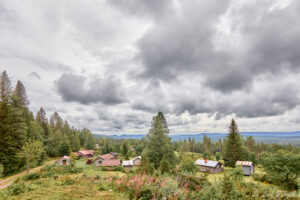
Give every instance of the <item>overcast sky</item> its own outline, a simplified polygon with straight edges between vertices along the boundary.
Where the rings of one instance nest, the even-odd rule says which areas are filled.
[[[177,0],[110,0],[34,1],[0,0],[0,71],[6,70],[14,83],[18,80],[23,81],[27,90],[31,109],[35,114],[41,106],[46,110],[48,118],[55,111],[77,128],[86,127],[99,134],[145,134],[149,129],[152,116],[161,110],[165,115],[172,134],[210,132],[227,132],[231,118],[235,118],[241,131],[295,131],[300,129],[300,1],[284,0],[231,0],[201,0],[197,1]]]

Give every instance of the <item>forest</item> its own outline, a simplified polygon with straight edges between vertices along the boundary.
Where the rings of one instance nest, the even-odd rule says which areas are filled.
[[[33,156],[30,160],[31,167],[38,166],[48,157],[54,157],[67,155],[71,152],[77,152],[80,148],[95,149],[95,141],[89,129],[78,129],[71,127],[67,121],[62,119],[57,112],[54,112],[48,121],[44,108],[42,108],[35,114],[30,111],[28,107],[29,103],[25,87],[21,81],[18,81],[14,87],[11,85],[11,81],[6,71],[2,71],[0,78],[0,161],[3,176],[18,172],[26,167],[26,159],[29,155],[33,155],[36,150],[30,151],[25,155],[20,155],[20,152],[25,152],[24,149],[26,145],[35,143],[40,152],[37,156]]]
[[[209,135],[205,135],[202,141],[195,142],[194,139],[171,141],[167,120],[162,112],[158,112],[152,119],[151,127],[143,139],[119,139],[107,137],[94,137],[90,130],[71,127],[67,121],[62,119],[55,111],[48,121],[45,111],[42,107],[36,114],[32,113],[28,107],[29,103],[25,87],[19,80],[13,88],[7,73],[3,71],[0,78],[0,148],[0,173],[3,181],[8,177],[26,169],[27,173],[19,175],[6,187],[0,190],[0,198],[5,199],[146,199],[194,200],[219,199],[299,199],[300,173],[300,147],[290,145],[268,144],[257,142],[250,136],[244,138],[240,135],[237,123],[233,118],[228,126],[228,132],[226,138],[213,142]],[[127,168],[123,165],[113,166],[97,166],[92,163],[96,161],[98,155],[107,155],[110,154],[117,155],[121,162],[141,156],[141,164]],[[217,173],[203,172],[197,164],[197,159],[217,163],[223,168]],[[237,165],[237,161],[251,162],[255,168],[254,173],[249,176],[244,176],[242,168]],[[95,150],[95,158],[81,158],[74,154],[80,150]],[[70,156],[70,166],[61,166],[55,161],[63,156]]]

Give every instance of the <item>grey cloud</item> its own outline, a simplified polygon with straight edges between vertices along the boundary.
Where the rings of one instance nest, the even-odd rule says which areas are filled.
[[[30,72],[32,73],[28,74],[28,77],[33,77],[39,79],[41,79],[41,76],[36,72]]]
[[[173,6],[174,1],[172,0],[163,0],[165,1],[157,0],[150,0],[152,1],[144,0],[107,0],[107,3],[119,9],[125,13],[129,15],[144,16],[153,18],[157,20],[161,18],[174,7]]]
[[[207,2],[199,1],[195,2],[184,2],[181,8],[181,14],[172,14],[153,26],[140,40],[138,43],[139,52],[138,57],[142,62],[144,66],[144,71],[140,76],[144,78],[159,79],[166,81],[172,81],[181,76],[188,73],[196,73],[202,75],[205,79],[206,86],[219,91],[226,92],[231,92],[237,90],[242,90],[251,86],[256,75],[267,73],[281,73],[282,69],[299,70],[300,62],[299,52],[300,50],[300,29],[298,25],[299,13],[299,2],[293,1],[293,4],[288,7],[270,12],[269,8],[273,2],[262,4],[258,10],[255,3],[246,3],[236,8],[234,4],[228,4],[228,1],[211,1]],[[216,42],[218,34],[218,29],[214,26],[220,23],[223,18],[231,20],[228,29],[233,32],[226,36],[220,40],[225,44],[220,50]],[[231,47],[228,41],[233,39],[233,45],[237,46],[236,37],[241,37],[240,47]]]
[[[96,78],[88,81],[86,77],[78,75],[72,74],[63,74],[57,81],[56,85],[59,93],[65,101],[73,101],[78,102],[83,104],[87,104],[101,102],[105,104],[110,105],[119,104],[125,101],[123,94],[120,88],[121,87],[121,83],[113,78],[114,77],[109,77],[105,79]]]

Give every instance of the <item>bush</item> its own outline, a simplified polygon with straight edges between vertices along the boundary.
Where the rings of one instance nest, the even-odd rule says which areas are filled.
[[[29,180],[35,180],[39,178],[40,178],[40,174],[36,173],[30,173],[32,174],[28,174],[24,176],[23,176],[22,180],[28,181]]]
[[[51,177],[55,175],[59,175],[69,173],[78,173],[82,172],[83,169],[75,166],[74,165],[66,166],[60,166],[53,164],[55,165],[46,165],[41,171],[41,177],[45,178],[46,177]]]
[[[16,196],[29,191],[33,190],[30,184],[26,184],[23,182],[19,182],[21,183],[17,183],[10,185],[7,189],[8,195],[11,196]]]
[[[4,168],[2,164],[0,164],[0,177],[2,177],[3,172]]]

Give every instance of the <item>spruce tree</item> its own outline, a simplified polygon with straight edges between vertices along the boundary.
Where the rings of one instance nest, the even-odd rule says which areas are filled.
[[[23,109],[18,106],[19,104],[18,98],[11,90],[11,83],[5,71],[0,75],[0,99],[1,97],[0,106],[0,148],[0,163],[2,163],[4,167],[4,175],[18,171],[22,166],[22,160],[17,157],[17,153],[20,151],[26,140],[27,134],[27,130],[26,119],[24,115]]]
[[[161,120],[161,115],[158,115],[153,117],[152,126],[146,136],[146,141],[147,145],[146,146],[145,153],[150,163],[153,164],[156,169],[158,169],[164,156],[165,156],[164,163],[164,167],[167,161],[170,169],[174,167],[176,158],[174,152],[173,146],[171,142],[171,139],[167,136],[168,132],[167,133],[168,128],[164,126]]]
[[[236,122],[232,119],[231,124],[229,128],[229,133],[226,138],[225,148],[224,155],[223,157],[225,166],[234,167],[235,167],[236,161],[242,159],[243,147],[241,140],[241,136],[240,136]]]
[[[169,131],[166,119],[165,118],[163,113],[162,112],[158,112],[157,116],[160,120],[162,124],[162,126],[166,134],[169,134]]]

